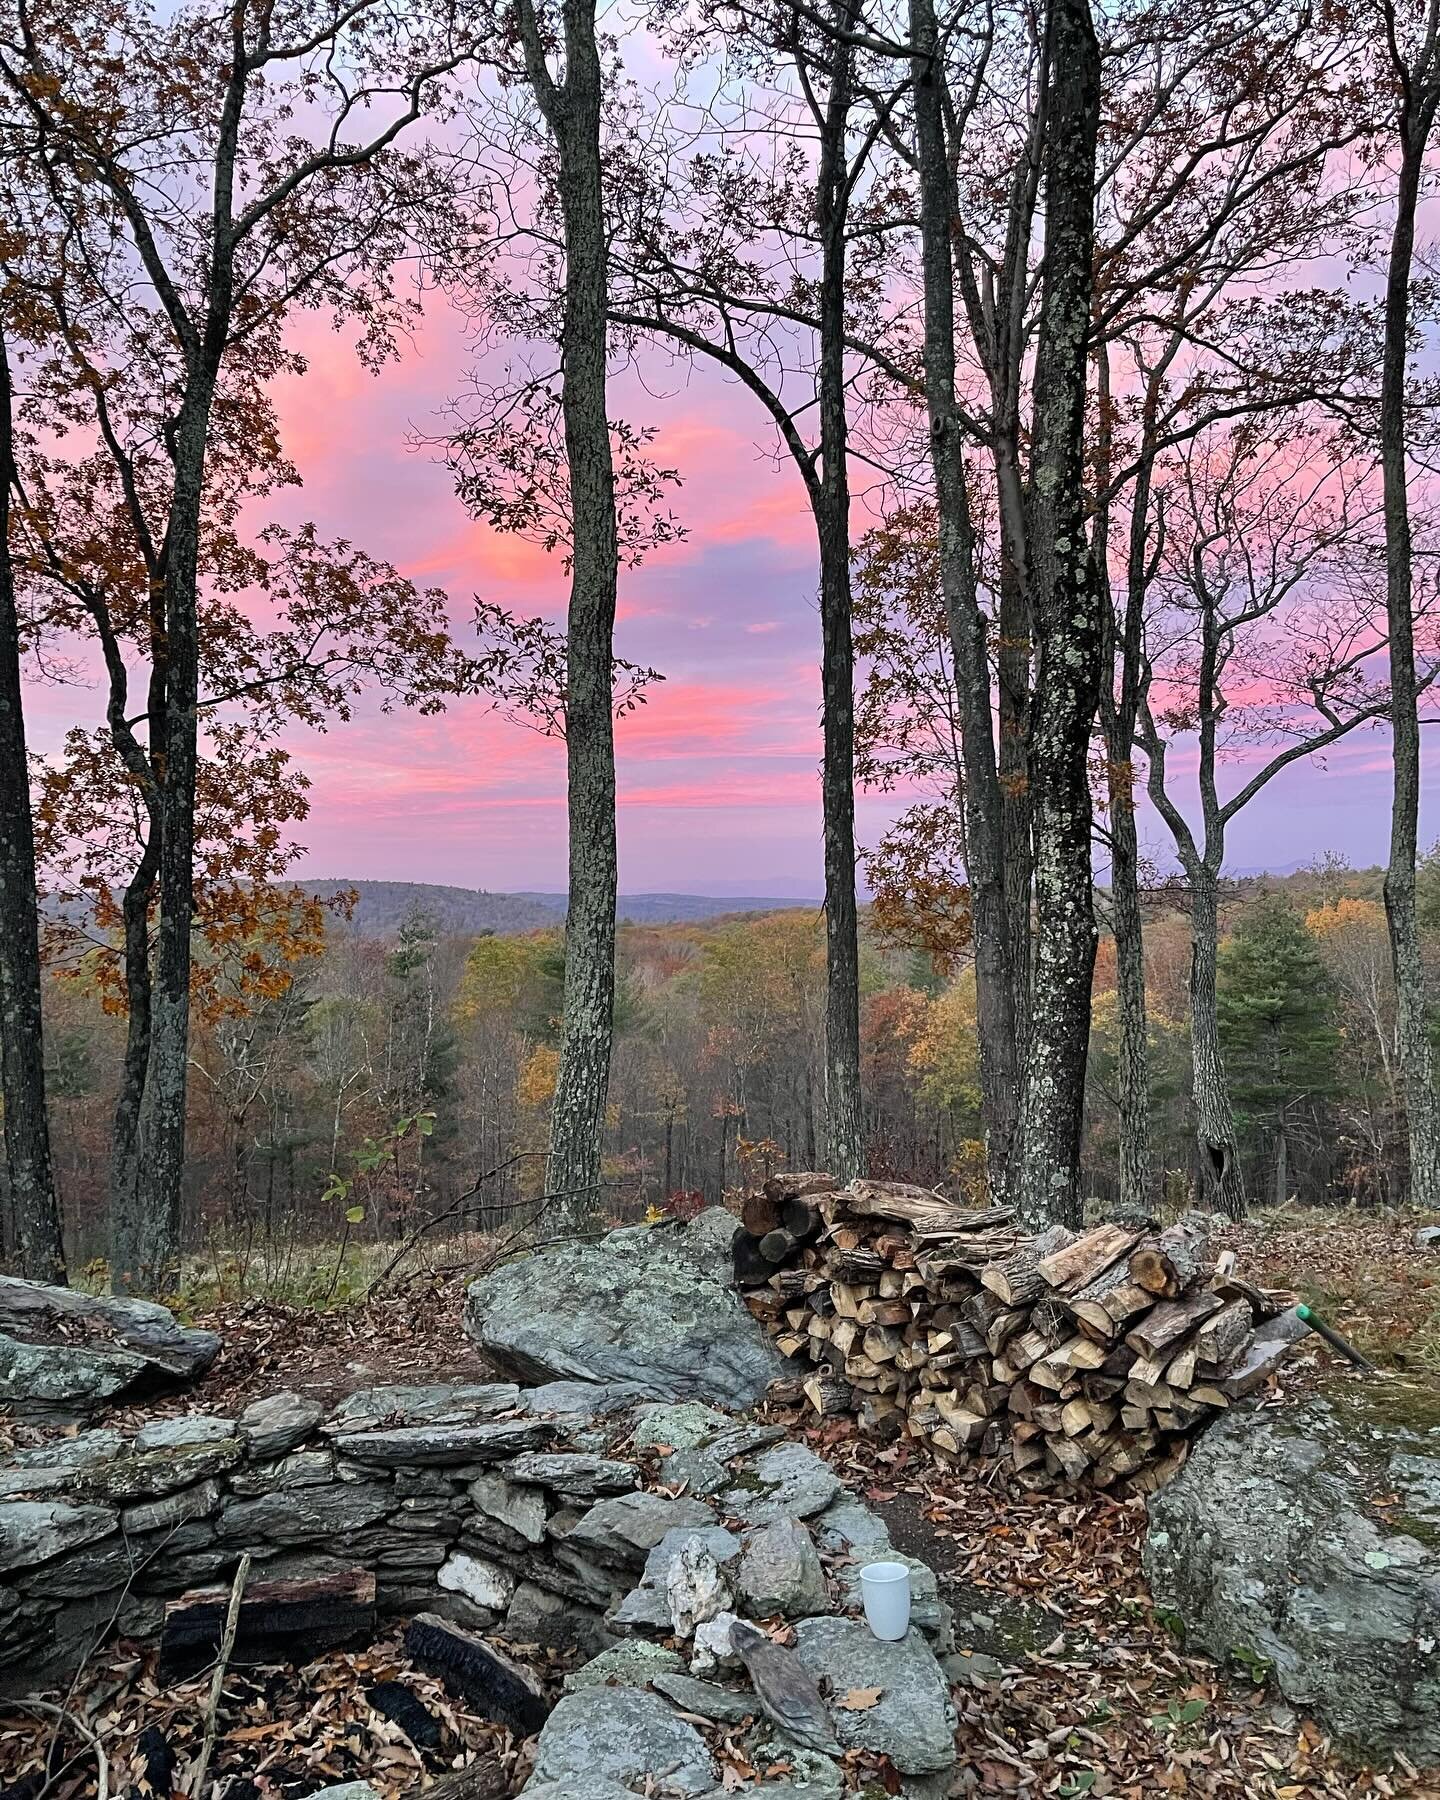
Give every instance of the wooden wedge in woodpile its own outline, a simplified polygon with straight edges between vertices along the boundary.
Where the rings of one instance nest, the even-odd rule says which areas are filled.
[[[1023,1232],[1010,1209],[965,1210],[936,1193],[908,1184],[859,1179],[843,1189],[826,1175],[778,1174],[745,1201],[735,1271],[747,1304],[785,1355],[801,1365],[792,1391],[823,1418],[853,1412],[873,1432],[924,1438],[942,1457],[996,1457],[1026,1489],[1093,1487],[1152,1492],[1180,1469],[1196,1430],[1268,1379],[1306,1328],[1289,1296],[1265,1292],[1214,1266],[1204,1219],[1190,1217],[1162,1230],[1109,1222],[1082,1233],[1055,1226],[1040,1235]]]

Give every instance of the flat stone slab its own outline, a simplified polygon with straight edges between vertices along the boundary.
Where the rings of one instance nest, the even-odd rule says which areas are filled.
[[[346,1434],[335,1438],[336,1451],[350,1460],[387,1467],[407,1465],[462,1466],[502,1462],[544,1443],[554,1435],[554,1426],[545,1420],[525,1418],[472,1426],[440,1424]]]
[[[697,1500],[686,1497],[670,1498],[644,1490],[599,1500],[572,1526],[565,1539],[569,1545],[581,1547],[602,1560],[637,1569],[643,1566],[647,1554],[671,1531],[709,1527],[715,1518],[712,1510]]]
[[[723,1724],[737,1724],[748,1718],[760,1716],[760,1703],[753,1692],[732,1690],[698,1679],[679,1671],[660,1671],[650,1677],[650,1683],[680,1710]]]
[[[126,1440],[112,1430],[97,1429],[80,1433],[75,1438],[61,1439],[11,1453],[0,1473],[0,1498],[31,1497],[63,1493],[72,1488],[91,1467],[114,1459],[127,1448]]]
[[[523,1791],[532,1800],[635,1800],[634,1789],[610,1780],[580,1776],[570,1776],[558,1781],[530,1782]]]
[[[509,1605],[518,1584],[514,1575],[498,1563],[460,1551],[453,1551],[438,1570],[437,1583],[441,1588],[460,1595],[479,1608],[501,1615]]]
[[[500,1473],[487,1472],[475,1477],[467,1490],[473,1506],[484,1516],[486,1531],[497,1527],[505,1541],[521,1545],[539,1545],[546,1536],[547,1508],[544,1494],[536,1488],[513,1482]]]
[[[826,1463],[804,1444],[787,1441],[766,1449],[746,1462],[735,1474],[735,1484],[720,1496],[720,1508],[754,1525],[764,1525],[790,1518],[805,1519],[824,1510],[839,1494],[842,1483]]]
[[[662,1675],[684,1675],[685,1661],[677,1652],[648,1640],[636,1638],[603,1652],[564,1677],[562,1685],[567,1693],[594,1686],[613,1685],[640,1687],[653,1683]]]
[[[876,1639],[862,1622],[832,1617],[801,1620],[796,1626],[795,1653],[817,1681],[830,1681],[831,1715],[838,1739],[846,1749],[861,1748],[889,1756],[903,1775],[936,1774],[951,1767],[955,1761],[954,1738],[957,1722],[945,1676],[925,1638],[913,1627],[903,1640],[889,1642]],[[849,1691],[880,1688],[879,1701],[864,1710],[850,1710],[838,1704]]]
[[[889,1529],[884,1520],[854,1497],[842,1491],[836,1499],[811,1521],[822,1549],[833,1551],[842,1551],[855,1547],[887,1551],[891,1542]]]
[[[393,1490],[381,1484],[347,1483],[331,1486],[309,1487],[297,1491],[277,1490],[257,1498],[228,1502],[216,1522],[215,1531],[221,1542],[249,1547],[260,1544],[301,1545],[334,1537],[342,1550],[344,1534],[359,1531],[385,1518],[395,1505]]]
[[[639,1473],[634,1463],[584,1453],[560,1452],[556,1453],[520,1455],[506,1465],[505,1473],[511,1481],[547,1488],[571,1499],[586,1499],[629,1492],[639,1485]]]
[[[282,1391],[253,1402],[241,1415],[238,1425],[251,1457],[258,1459],[279,1457],[293,1448],[318,1428],[324,1416],[324,1408],[317,1402],[292,1391]]]
[[[108,1536],[117,1529],[118,1515],[108,1508],[41,1501],[13,1501],[0,1506],[0,1571],[25,1570],[77,1548]]]
[[[642,1777],[664,1775],[667,1787],[678,1795],[705,1795],[717,1785],[718,1773],[707,1745],[694,1728],[678,1717],[662,1696],[635,1688],[599,1686],[563,1696],[540,1731],[533,1774],[527,1792],[548,1782],[568,1784],[575,1780],[609,1780],[623,1787]]]
[[[183,1380],[195,1380],[212,1365],[222,1345],[217,1333],[181,1326],[167,1307],[154,1302],[117,1296],[95,1296],[74,1288],[62,1287],[0,1275],[0,1331],[26,1342],[43,1341],[50,1331],[79,1324],[109,1339],[109,1344],[90,1346],[135,1354],[152,1367]]]
[[[321,1428],[330,1435],[418,1425],[465,1425],[518,1407],[522,1392],[515,1384],[505,1382],[477,1384],[386,1384],[358,1390],[341,1401]]]
[[[231,1442],[237,1437],[237,1423],[233,1420],[209,1414],[196,1413],[146,1423],[136,1434],[133,1443],[135,1451],[143,1453],[159,1449],[189,1449],[195,1446]]]
[[[104,1351],[82,1346],[31,1345],[0,1332],[0,1403],[24,1417],[72,1417],[85,1415],[140,1384],[149,1375],[150,1365],[143,1356],[123,1350]]]
[[[149,1448],[140,1448],[141,1437],[135,1439],[135,1449],[87,1468],[76,1482],[75,1491],[88,1500],[124,1502],[166,1495],[200,1481],[236,1469],[243,1459],[243,1448],[231,1424],[230,1435],[200,1436],[194,1441],[152,1443]]]

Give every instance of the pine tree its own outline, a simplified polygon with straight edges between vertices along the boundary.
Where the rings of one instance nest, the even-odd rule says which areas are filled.
[[[1335,1023],[1335,996],[1315,946],[1299,915],[1279,896],[1268,896],[1247,910],[1220,952],[1218,974],[1218,1017],[1225,1065],[1242,1132],[1254,1138],[1268,1133],[1274,1152],[1274,1191],[1277,1204],[1287,1198],[1290,1139],[1304,1113],[1333,1089],[1340,1038]]]

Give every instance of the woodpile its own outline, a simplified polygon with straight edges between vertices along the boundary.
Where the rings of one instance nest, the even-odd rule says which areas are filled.
[[[1167,1228],[1109,1222],[1082,1233],[1055,1227],[1039,1235],[1024,1232],[1009,1209],[965,1211],[926,1189],[893,1182],[859,1180],[842,1189],[824,1174],[782,1174],[745,1199],[735,1251],[736,1275],[748,1305],[785,1355],[806,1366],[794,1390],[820,1416],[856,1412],[867,1429],[922,1438],[944,1456],[999,1458],[1028,1490],[1086,1485],[1149,1492],[1164,1484],[1184,1462],[1191,1433],[1265,1382],[1306,1327],[1287,1297],[1264,1292],[1233,1275],[1228,1255],[1212,1260],[1205,1219],[1192,1216]]]

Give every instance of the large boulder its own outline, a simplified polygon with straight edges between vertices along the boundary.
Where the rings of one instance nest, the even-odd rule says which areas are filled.
[[[499,1369],[523,1381],[579,1380],[596,1383],[631,1383],[662,1400],[702,1399],[741,1409],[754,1404],[786,1365],[742,1304],[717,1255],[713,1223],[692,1245],[689,1228],[634,1228],[613,1232],[600,1241],[558,1245],[532,1257],[502,1265],[469,1287],[464,1327]]]
[[[1151,1499],[1144,1565],[1158,1604],[1179,1616],[1189,1643],[1218,1657],[1272,1672],[1280,1691],[1367,1755],[1402,1753],[1421,1766],[1440,1762],[1440,1399],[1396,1380],[1342,1387],[1285,1412],[1237,1410],[1208,1430],[1175,1480]]]
[[[220,1351],[220,1339],[214,1333],[181,1326],[168,1309],[154,1302],[98,1295],[0,1275],[0,1403],[20,1416],[63,1422],[85,1417],[110,1402],[160,1386],[195,1380],[209,1368]]]

